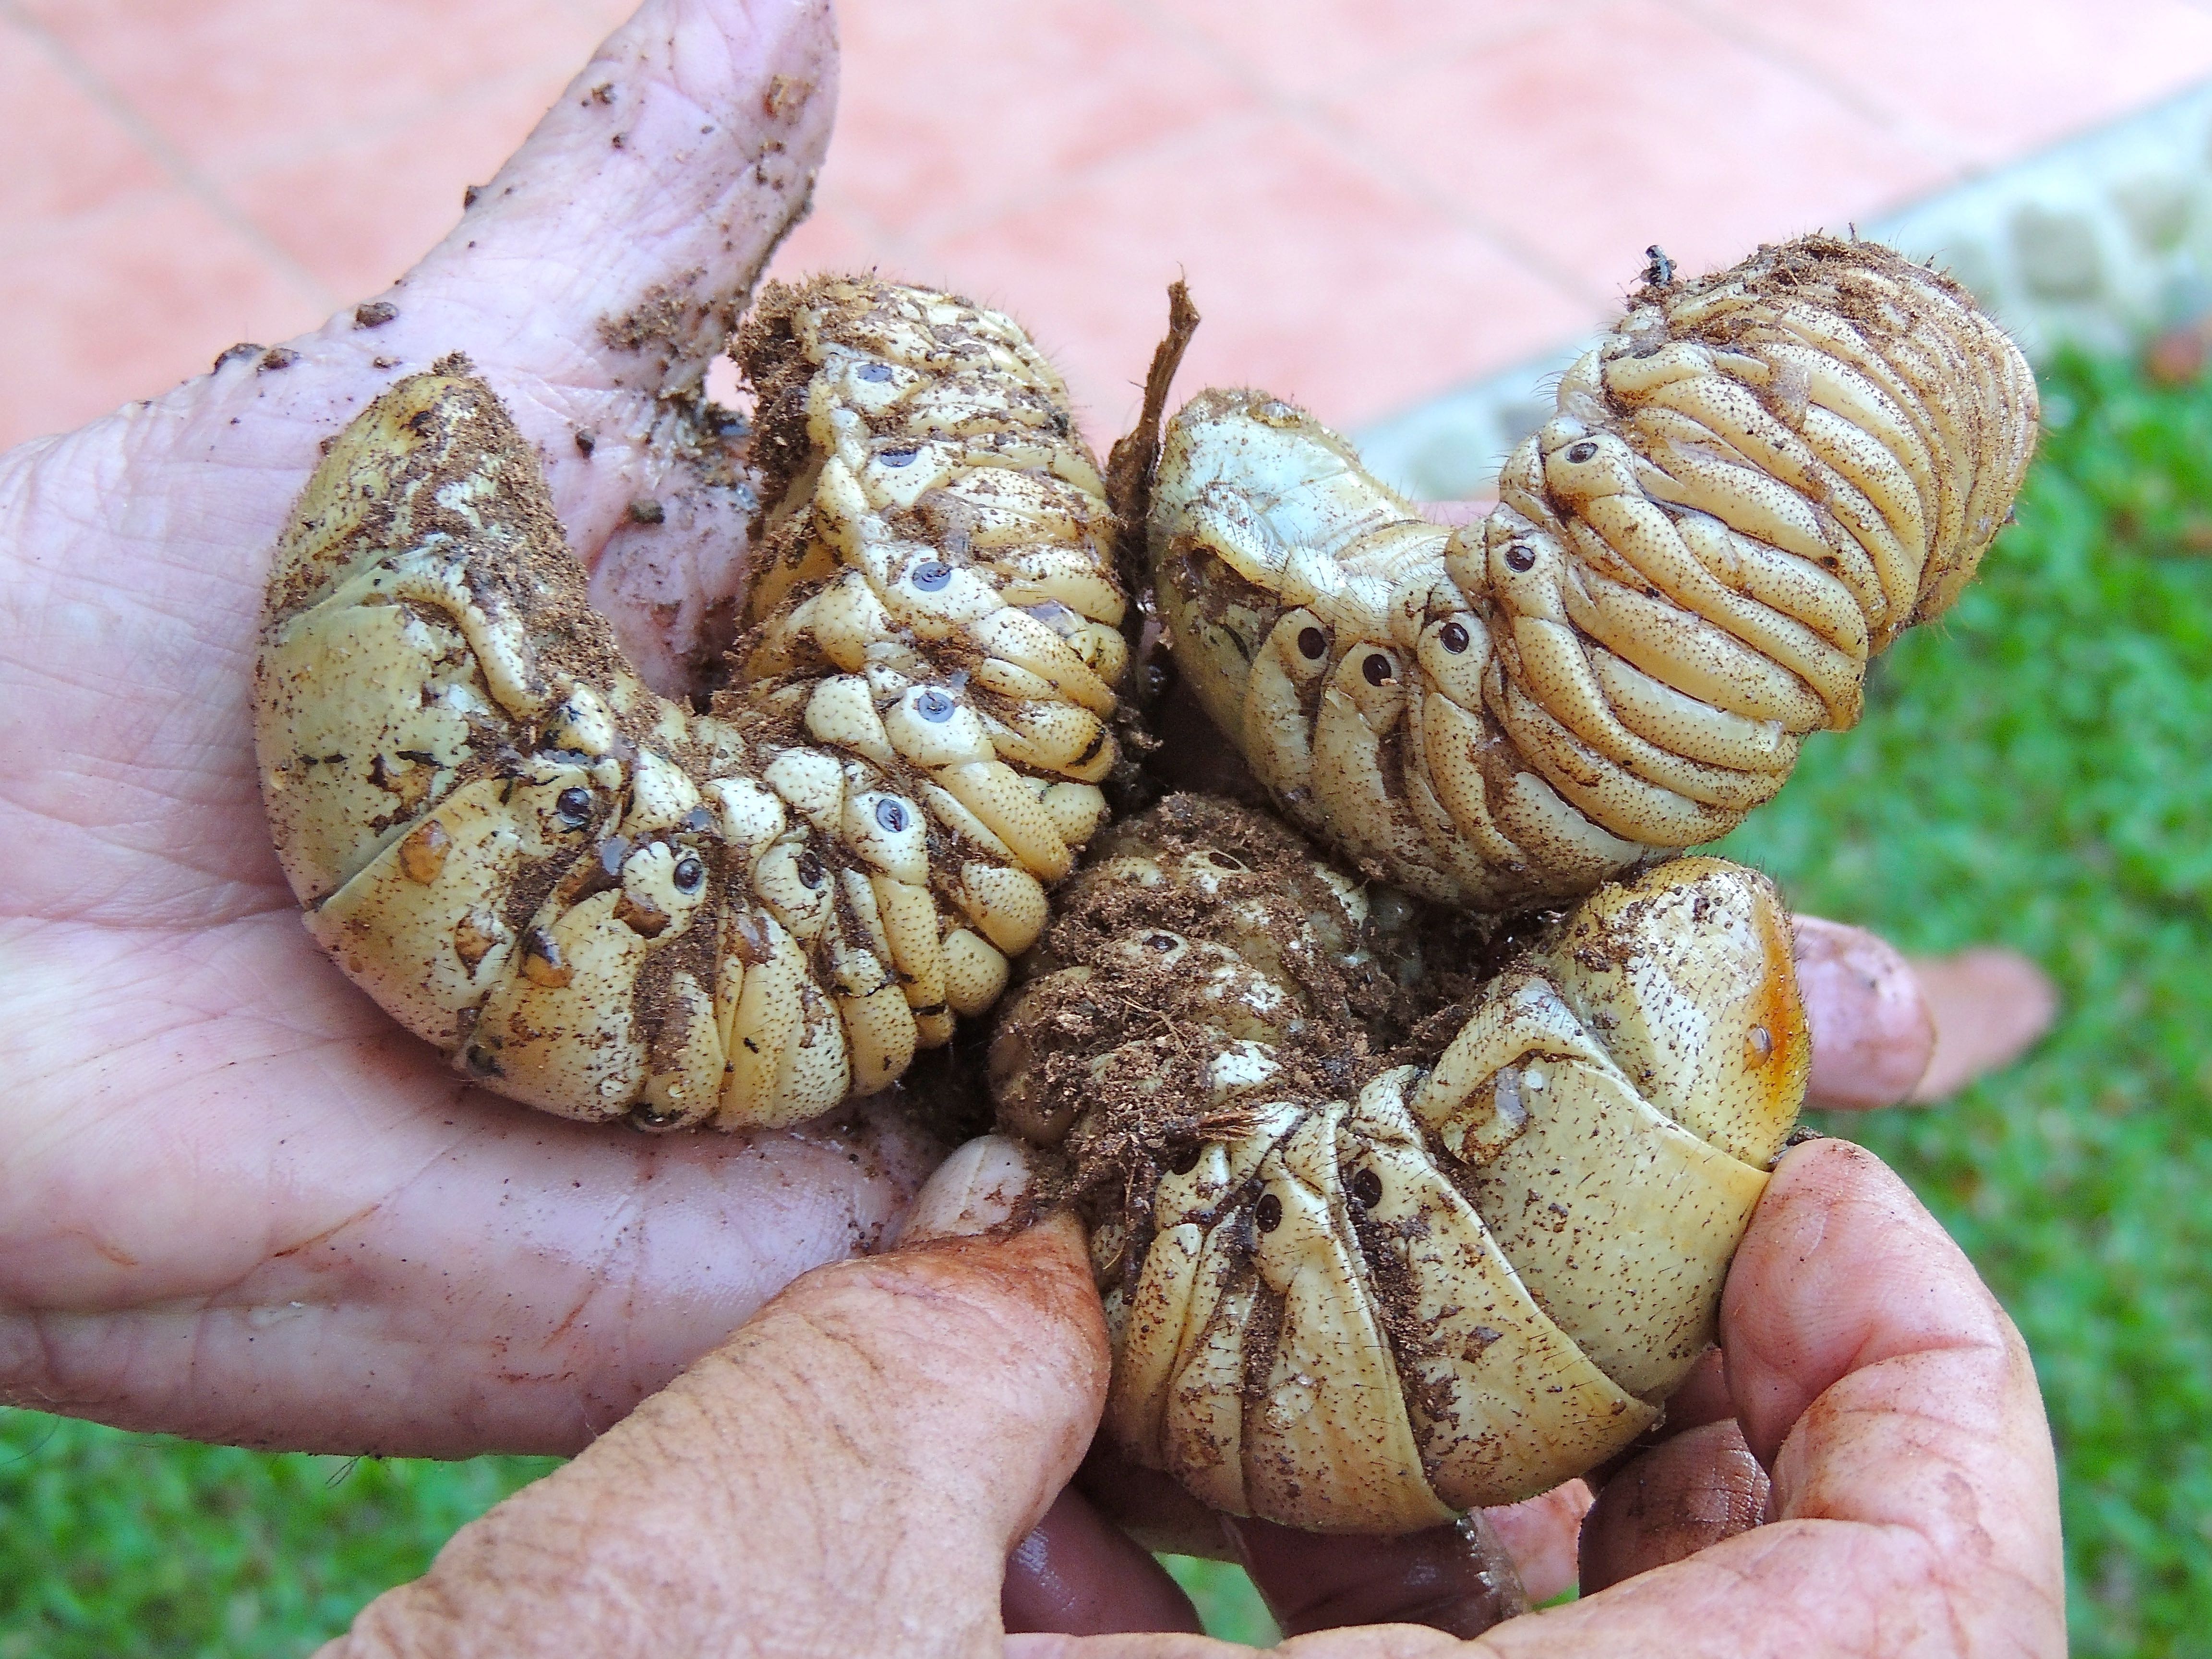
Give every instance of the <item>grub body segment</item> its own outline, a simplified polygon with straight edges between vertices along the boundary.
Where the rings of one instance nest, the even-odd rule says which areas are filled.
[[[756,453],[768,505],[732,679],[701,713],[656,696],[622,658],[562,537],[536,460],[489,388],[459,368],[403,380],[335,440],[279,542],[257,670],[257,754],[278,851],[316,939],[386,1008],[489,1087],[553,1112],[658,1128],[789,1123],[895,1082],[919,1048],[948,1041],[954,1014],[981,1012],[1046,920],[1045,894],[1104,817],[1124,604],[1105,548],[1109,523],[1097,471],[1074,434],[1064,386],[1010,320],[953,297],[861,277],[768,289],[736,347],[761,395]]]
[[[1681,859],[1597,894],[1516,946],[1481,981],[1450,981],[1484,936],[1379,888],[1362,892],[1281,827],[1229,803],[1181,795],[1108,832],[1098,859],[1063,890],[1060,913],[1000,1020],[989,1072],[1002,1127],[1054,1149],[1086,1219],[1116,1354],[1105,1425],[1121,1449],[1216,1507],[1310,1529],[1390,1534],[1439,1524],[1468,1508],[1518,1501],[1591,1468],[1642,1433],[1712,1339],[1725,1272],[1801,1103],[1810,1059],[1784,911],[1763,877],[1716,859]]]
[[[1152,488],[1147,530],[1155,587],[1183,675],[1285,812],[1381,878],[1440,901],[1495,908],[1578,896],[1607,877],[1725,834],[1785,782],[1805,735],[1856,721],[1869,655],[1953,602],[2003,521],[2025,471],[2038,422],[2034,383],[2018,350],[1952,281],[1875,244],[1808,236],[1705,279],[1644,286],[1609,334],[1562,377],[1555,415],[1508,457],[1490,515],[1457,531],[1434,525],[1363,469],[1352,446],[1301,410],[1262,391],[1203,392],[1167,425]]]

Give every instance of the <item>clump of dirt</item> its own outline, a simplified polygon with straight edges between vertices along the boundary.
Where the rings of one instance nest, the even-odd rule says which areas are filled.
[[[768,518],[785,501],[793,481],[811,463],[806,414],[807,390],[818,366],[810,362],[794,331],[793,317],[811,302],[816,289],[839,278],[816,276],[802,285],[769,283],[738,325],[730,349],[756,397],[750,459],[758,483],[760,511],[752,527],[759,558],[766,552],[762,538]]]
[[[1026,981],[1001,1010],[988,1066],[1002,1128],[1047,1146],[1042,1198],[1075,1204],[1094,1224],[1139,1206],[1162,1172],[1206,1141],[1232,1139],[1247,1127],[1255,1103],[1323,1103],[1351,1097],[1376,1073],[1410,1057],[1431,1064],[1480,986],[1522,935],[1504,936],[1496,923],[1419,905],[1391,890],[1365,886],[1271,815],[1221,798],[1177,793],[1101,835],[1083,872],[1059,894],[1054,923],[1020,969]],[[1224,1082],[1223,1059],[1244,1045],[1228,1075],[1252,1070],[1255,1050],[1272,1066],[1249,1085]]]
[[[648,289],[636,307],[619,317],[602,317],[598,326],[602,343],[611,349],[636,355],[651,349],[672,348],[686,337],[695,325],[700,302],[691,291],[704,274],[703,269],[686,271],[673,283],[663,283]]]

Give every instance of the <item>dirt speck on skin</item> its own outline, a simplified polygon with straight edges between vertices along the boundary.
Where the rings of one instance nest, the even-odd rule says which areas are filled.
[[[611,351],[646,360],[661,377],[652,444],[655,451],[681,463],[690,477],[681,489],[750,491],[749,454],[744,441],[751,428],[744,413],[718,404],[705,395],[702,341],[711,348],[710,333],[726,327],[731,301],[700,289],[704,270],[694,269],[649,289],[630,311],[601,319],[597,330],[601,343]],[[598,434],[578,433],[578,450],[588,457]],[[738,295],[750,288],[752,273],[746,273]],[[660,518],[637,518],[633,508],[635,522],[658,523]]]
[[[787,110],[794,110],[805,103],[812,93],[812,83],[805,80],[777,74],[771,76],[762,99],[763,113],[770,119],[777,118]]]
[[[630,311],[618,317],[602,318],[597,328],[600,339],[610,349],[633,354],[678,345],[690,331],[687,324],[700,303],[694,291],[705,271],[696,268],[667,283],[654,284]]]
[[[358,305],[354,314],[354,326],[357,329],[373,329],[383,326],[396,319],[399,314],[398,307],[388,301],[374,301]]]

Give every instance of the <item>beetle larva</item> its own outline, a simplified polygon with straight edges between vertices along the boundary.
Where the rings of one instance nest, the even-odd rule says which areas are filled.
[[[987,1009],[1048,917],[1043,884],[1064,876],[1104,814],[1123,602],[1102,548],[1103,487],[1070,422],[1064,386],[1009,319],[951,297],[872,281],[824,279],[769,290],[738,343],[762,400],[757,444],[769,507],[738,679],[702,715],[653,694],[623,659],[562,539],[538,465],[489,389],[451,362],[400,382],[343,431],[313,477],[276,551],[257,672],[257,744],[264,794],[282,861],[316,939],[389,1012],[495,1090],[558,1114],[662,1127],[787,1123],[897,1079],[918,1047],[945,1042],[955,1017]]]
[[[1069,1188],[1092,1223],[1092,1253],[1116,1352],[1105,1426],[1127,1455],[1172,1474],[1208,1505],[1313,1530],[1397,1533],[1442,1523],[1465,1509],[1522,1499],[1595,1466],[1644,1431],[1711,1340],[1724,1273],[1802,1103],[1810,1059],[1786,915],[1764,877],[1717,860],[1686,857],[1597,893],[1522,948],[1465,1003],[1435,1007],[1443,951],[1405,900],[1344,878],[1278,827],[1229,804],[1180,795],[1106,835],[1000,1021],[989,1065],[1003,1126],[1062,1152]],[[1429,1018],[1407,1042],[1391,1035],[1392,1000]]]
[[[1804,733],[1856,722],[1869,655],[1952,603],[2010,509],[2034,441],[2037,394],[2021,353],[1950,280],[1871,244],[1808,236],[1698,282],[1678,281],[1659,259],[1620,324],[1565,374],[1554,417],[1511,453],[1490,516],[1459,531],[1434,526],[1364,469],[1351,446],[1299,410],[1262,392],[1207,391],[1176,415],[1160,448],[1148,526],[1155,583],[1184,674],[1285,811],[1382,878],[1436,900],[1496,907],[1584,891],[1608,875],[1724,834],[1786,781]]]

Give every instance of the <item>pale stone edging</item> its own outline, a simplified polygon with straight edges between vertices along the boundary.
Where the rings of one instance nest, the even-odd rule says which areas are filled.
[[[1946,266],[1980,297],[2035,358],[2066,341],[2102,349],[2125,349],[2151,331],[2212,312],[2212,82],[2144,111],[1990,172],[1859,227],[1859,232]],[[1552,412],[1548,386],[1585,343],[1580,341],[1369,426],[1354,434],[1370,465],[1420,499],[1449,500],[1487,495],[1505,452]]]

